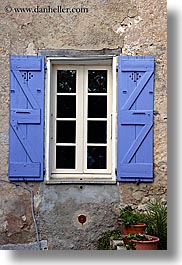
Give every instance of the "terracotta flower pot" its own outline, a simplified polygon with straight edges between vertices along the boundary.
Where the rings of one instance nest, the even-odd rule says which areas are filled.
[[[134,234],[143,234],[147,225],[142,223],[140,224],[130,225],[124,226],[126,227],[121,227],[121,231],[123,235]]]
[[[129,241],[135,244],[135,250],[157,250],[158,248],[158,243],[160,239],[158,237],[149,235],[146,235],[147,238],[151,240],[143,241],[141,241],[133,239],[132,239]]]
[[[120,230],[123,235],[132,234],[139,234],[139,233],[143,234],[147,225],[143,223],[140,223],[133,225],[122,226],[121,223],[121,218],[118,218],[117,221],[118,222],[118,226]]]

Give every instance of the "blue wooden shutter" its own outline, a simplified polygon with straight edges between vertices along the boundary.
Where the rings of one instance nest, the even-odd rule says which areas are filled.
[[[154,90],[153,92],[154,84],[154,58],[149,56],[141,56],[137,57],[131,56],[120,56],[118,62],[118,150],[117,173],[117,180],[127,182],[135,182],[139,181],[144,182],[153,182],[153,102]]]
[[[44,128],[44,58],[37,56],[10,56],[10,118],[9,141],[9,180],[14,181],[43,181],[43,160]]]

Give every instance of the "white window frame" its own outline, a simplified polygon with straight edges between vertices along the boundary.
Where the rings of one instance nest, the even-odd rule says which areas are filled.
[[[47,57],[47,72],[46,77],[45,100],[45,177],[46,183],[50,184],[67,183],[107,183],[109,184],[116,183],[116,177],[115,170],[117,166],[116,163],[116,155],[117,133],[116,135],[117,127],[116,121],[117,119],[117,97],[116,99],[117,91],[116,72],[117,60],[117,56],[96,56],[92,57]],[[111,130],[110,134],[112,138],[111,149],[111,161],[112,159],[111,168],[111,173],[107,177],[105,174],[101,175],[94,173],[94,169],[92,173],[89,169],[87,177],[82,178],[78,171],[78,176],[73,178],[72,179],[72,175],[65,174],[65,178],[61,177],[51,177],[51,168],[52,158],[55,162],[55,158],[52,155],[51,146],[50,141],[52,132],[51,115],[51,92],[53,88],[53,64],[70,65],[75,64],[79,69],[79,64],[83,65],[83,61],[90,67],[91,64],[96,65],[111,65],[112,69],[112,108],[111,112],[112,116],[111,123]],[[63,171],[66,173],[66,170]]]
[[[104,64],[104,69],[101,65],[99,66],[90,66],[90,65],[85,67],[85,71],[92,70],[107,70],[108,74],[108,82],[107,87],[108,85],[107,94],[107,118],[102,118],[104,119],[99,118],[98,120],[100,121],[102,120],[107,121],[107,144],[99,144],[97,145],[102,146],[107,146],[107,160],[106,158],[107,164],[107,170],[105,169],[98,169],[100,170],[92,169],[85,169],[85,173],[93,173],[95,178],[95,174],[100,175],[99,176],[100,179],[103,176],[98,174],[100,173],[101,174],[103,173],[105,177],[110,178],[112,172],[111,171],[111,165],[110,161],[112,161],[112,134],[111,130],[112,126],[111,127],[112,109],[111,110],[112,102],[112,94],[109,88],[112,87],[112,77],[110,69],[110,66],[106,67]],[[86,100],[86,104],[84,104],[84,120],[86,125],[86,120],[95,120],[92,118],[87,118],[87,111],[88,101],[87,103],[88,97],[88,91],[89,90],[85,89],[84,94],[84,100]],[[85,129],[84,140],[84,149],[88,146],[92,146],[92,145],[87,143],[87,125]],[[84,87],[88,87],[88,78],[84,78],[85,83]],[[83,157],[85,166],[87,163],[87,157],[85,156]],[[99,94],[97,93],[92,93],[92,96],[97,95]],[[86,155],[86,150],[84,152]],[[98,171],[98,173],[96,173],[94,172]],[[97,144],[94,144],[95,147]],[[106,95],[105,92],[104,95]]]
[[[54,128],[52,140],[53,142],[50,147],[50,150],[52,154],[52,163],[51,161],[52,167],[51,174],[54,174],[54,178],[62,178],[58,175],[65,174],[67,178],[69,178],[73,176],[73,171],[75,176],[82,173],[82,164],[79,162],[82,162],[83,158],[83,153],[78,146],[80,146],[80,139],[83,139],[83,130],[79,127],[80,121],[82,118],[79,114],[79,113],[83,113],[83,103],[82,105],[83,98],[83,94],[80,89],[76,89],[76,93],[71,94],[76,96],[76,118],[62,118],[60,119],[55,117],[56,111],[57,106],[56,101],[57,96],[59,93],[56,93],[57,83],[57,70],[75,70],[77,71],[76,80],[76,87],[81,87],[82,85],[83,74],[81,66],[65,65],[53,65],[52,78],[53,76],[52,85],[52,93],[53,91],[52,99],[53,103],[52,105],[54,109],[52,110],[51,111],[53,116],[52,117],[54,123],[56,119],[57,120],[70,120],[76,121],[76,139],[75,144],[67,144],[67,146],[75,146],[76,150],[75,149],[76,155],[76,160],[75,164],[76,168],[74,169],[56,169],[56,159],[55,154],[56,152],[55,147],[59,145],[59,146],[63,145],[64,147],[64,144],[57,144],[56,141],[56,132],[54,124],[52,127]],[[60,93],[61,96],[62,95],[69,95],[70,97],[70,93]]]

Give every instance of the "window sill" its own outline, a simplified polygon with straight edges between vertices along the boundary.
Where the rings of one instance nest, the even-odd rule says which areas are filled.
[[[117,182],[116,180],[110,179],[106,179],[102,178],[104,179],[81,179],[83,180],[77,179],[51,179],[46,181],[46,184],[116,184]]]

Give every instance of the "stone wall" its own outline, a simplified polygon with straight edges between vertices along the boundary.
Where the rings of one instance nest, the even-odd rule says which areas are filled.
[[[123,54],[128,55],[155,55],[155,79],[154,102],[154,109],[155,113],[154,118],[154,172],[155,180],[153,184],[142,184],[138,185],[134,184],[120,184],[120,193],[124,204],[130,203],[142,209],[149,200],[153,197],[160,199],[166,203],[167,197],[167,106],[166,108],[167,100],[167,77],[166,79],[167,67],[166,42],[167,34],[166,30],[167,26],[167,22],[166,5],[165,1],[147,1],[143,0],[141,1],[137,1],[137,7],[134,12],[121,23],[119,30],[124,38],[123,43]]]
[[[22,184],[34,192],[34,208],[38,226],[40,239],[48,240],[49,249],[96,249],[98,236],[116,225],[112,218],[119,207],[126,204],[131,204],[142,209],[150,198],[156,197],[166,201],[167,197],[167,110],[166,106],[167,100],[167,79],[166,75],[167,71],[166,45],[167,33],[166,1],[148,0],[88,0],[82,1],[66,0],[42,1],[31,0],[26,2],[22,0],[0,1],[0,37],[1,41],[0,46],[0,151],[0,179],[7,181],[8,159],[9,100],[9,54],[24,55],[35,55],[42,49],[65,49],[86,50],[113,49],[122,48],[123,55],[155,55],[155,93],[154,98],[155,102],[154,133],[154,164],[155,178],[153,184],[138,184],[124,183],[117,185],[82,185],[81,189],[79,185],[58,185],[50,186],[43,184]],[[32,216],[30,192],[22,187],[0,181],[0,245],[36,242],[35,224]],[[56,7],[60,5],[64,7],[88,7],[88,13],[16,13],[10,10],[16,7],[28,7],[35,8],[40,7]],[[87,222],[82,226],[77,221],[78,214],[86,214]]]

